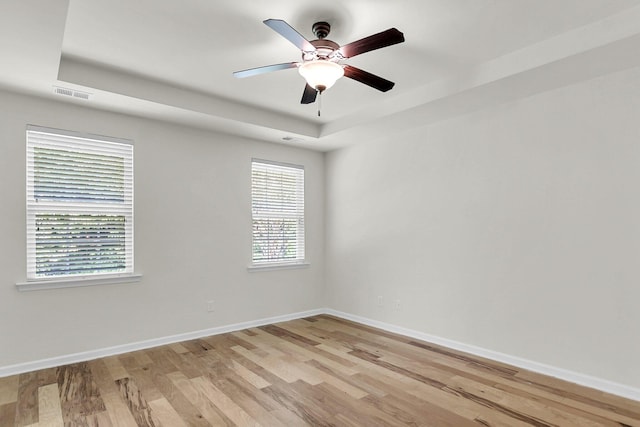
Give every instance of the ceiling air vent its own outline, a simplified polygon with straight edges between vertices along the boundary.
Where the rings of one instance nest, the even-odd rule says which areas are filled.
[[[73,89],[61,87],[54,87],[54,93],[59,95],[82,99],[87,100],[90,98],[91,94],[86,92],[78,91]]]

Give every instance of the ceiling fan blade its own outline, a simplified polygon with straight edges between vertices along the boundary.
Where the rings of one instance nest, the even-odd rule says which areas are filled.
[[[403,33],[395,28],[393,28],[350,43],[343,46],[339,49],[340,52],[344,58],[350,58],[363,53],[400,43],[405,41]]]
[[[387,92],[394,87],[395,83],[360,69],[349,65],[344,65],[344,76],[352,79],[374,88],[383,92]]]
[[[308,84],[306,84],[302,97],[301,102],[301,104],[310,104],[315,102],[317,95],[317,90],[313,88]]]
[[[265,66],[243,70],[234,72],[233,75],[237,78],[243,78],[257,75],[280,70],[292,68],[296,68],[299,64],[296,62],[289,63],[284,63]]]
[[[287,23],[283,20],[275,19],[268,19],[262,22],[285,38],[292,43],[302,51],[308,52],[312,52],[316,50],[316,49],[310,42]]]

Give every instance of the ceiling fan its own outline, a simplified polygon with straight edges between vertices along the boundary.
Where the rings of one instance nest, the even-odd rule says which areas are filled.
[[[266,19],[264,23],[300,49],[302,54],[302,62],[291,62],[258,67],[234,72],[233,75],[238,78],[243,78],[274,71],[294,68],[298,68],[299,73],[305,78],[306,82],[301,101],[303,105],[315,102],[317,95],[330,87],[342,76],[347,77],[384,92],[392,89],[395,83],[353,66],[340,64],[341,60],[347,59],[366,52],[404,42],[404,34],[395,28],[391,28],[387,30],[341,46],[330,40],[326,39],[330,31],[330,24],[326,22],[317,22],[312,26],[312,30],[317,39],[309,41],[283,20],[275,19]]]

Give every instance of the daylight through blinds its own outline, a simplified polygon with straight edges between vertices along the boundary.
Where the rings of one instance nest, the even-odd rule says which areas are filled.
[[[69,132],[52,130],[30,126],[27,130],[27,279],[49,278],[95,274],[133,273],[133,146],[129,141],[121,142],[110,138],[86,137]]]
[[[304,227],[304,170],[302,166],[286,165],[253,159],[252,164],[252,221],[253,231],[252,260],[254,264],[281,263],[290,263],[303,262],[305,258]]]

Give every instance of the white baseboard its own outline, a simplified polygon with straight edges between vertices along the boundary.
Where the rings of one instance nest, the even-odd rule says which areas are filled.
[[[201,330],[142,341],[94,350],[12,365],[0,367],[0,377],[2,377],[59,366],[91,360],[159,346],[184,341],[241,330],[291,320],[322,314],[327,311],[322,309],[316,309],[307,311],[278,316],[233,324]]]
[[[485,358],[493,360],[538,373],[546,375],[630,399],[640,401],[640,389],[572,371],[540,363],[514,356],[455,341],[387,323],[331,309],[323,308],[260,319],[148,340],[89,351],[18,364],[0,367],[0,377],[7,376],[110,356],[208,336],[215,335],[322,314],[327,314],[409,337],[432,343]]]
[[[523,369],[553,377],[633,400],[640,401],[640,389],[595,377],[506,354],[459,342],[390,324],[359,316],[330,309],[325,309],[324,313],[394,333],[432,343],[456,350],[507,364]]]

